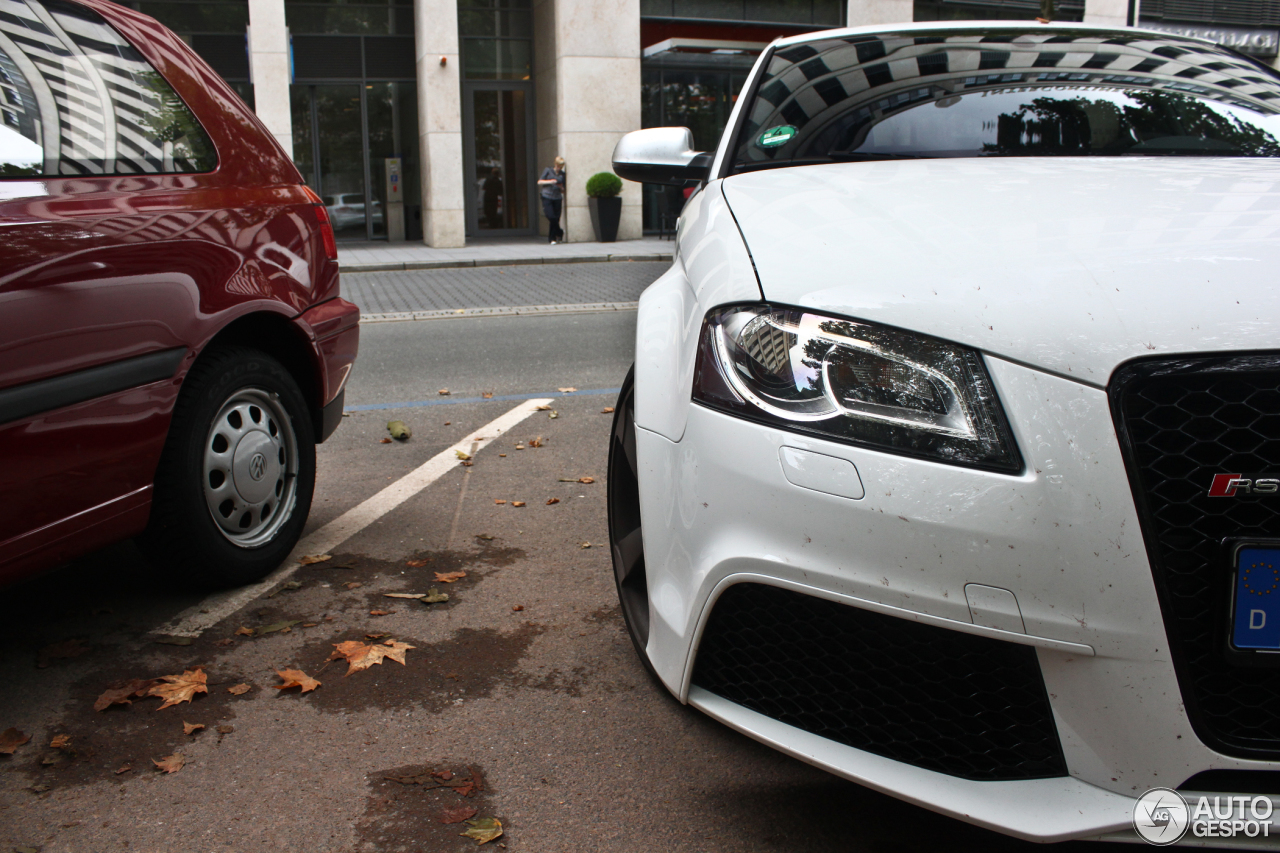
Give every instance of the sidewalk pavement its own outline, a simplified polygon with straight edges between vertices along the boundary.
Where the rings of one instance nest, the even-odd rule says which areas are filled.
[[[436,269],[461,267],[622,261],[671,261],[674,241],[650,237],[642,239],[609,243],[584,242],[550,245],[541,237],[496,238],[495,237],[468,238],[468,246],[461,248],[440,249],[413,242],[391,244],[386,242],[339,242],[339,262],[342,273]]]
[[[343,296],[361,308],[363,322],[440,319],[458,317],[575,313],[634,310],[642,290],[670,268],[669,262],[642,261],[630,263],[585,263],[555,267],[536,263],[515,265],[404,271],[348,272],[342,276]]]

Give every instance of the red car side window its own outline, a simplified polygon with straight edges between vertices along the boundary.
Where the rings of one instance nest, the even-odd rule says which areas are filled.
[[[92,10],[58,0],[0,0],[0,178],[208,172],[217,166],[213,144],[188,107],[142,55]]]

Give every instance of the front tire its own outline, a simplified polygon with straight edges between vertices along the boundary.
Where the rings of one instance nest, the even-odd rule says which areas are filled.
[[[634,406],[634,366],[623,382],[615,408],[609,451],[607,485],[608,526],[615,581],[622,613],[628,633],[645,668],[656,681],[661,682],[646,652],[650,621],[650,606],[647,588],[640,509]]]
[[[180,567],[186,579],[200,586],[236,586],[259,580],[281,563],[299,540],[309,512],[315,481],[315,442],[310,410],[294,378],[277,360],[259,351],[237,345],[204,353],[184,380],[156,476],[150,523],[139,542],[153,563],[168,572]]]

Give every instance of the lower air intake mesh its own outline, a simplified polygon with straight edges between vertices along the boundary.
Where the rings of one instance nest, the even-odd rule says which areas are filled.
[[[715,604],[697,654],[693,684],[774,719],[831,740],[912,765],[968,779],[986,781],[1042,778],[1066,775],[1066,767],[1034,649],[887,616],[766,585],[742,583],[728,588]]]

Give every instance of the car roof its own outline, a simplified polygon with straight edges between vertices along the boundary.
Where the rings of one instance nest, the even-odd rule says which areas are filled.
[[[1032,20],[982,20],[984,21],[924,22],[868,25],[824,30],[780,38],[772,42],[776,48],[833,38],[864,35],[901,34],[924,31],[957,34],[982,34],[997,30],[1017,29],[1023,31],[1041,31],[1052,34],[1064,31],[1093,33],[1117,37],[1149,36],[1162,39],[1190,41],[1217,47],[1211,40],[1138,27],[1122,27],[1074,22],[1054,22],[1045,24]]]

